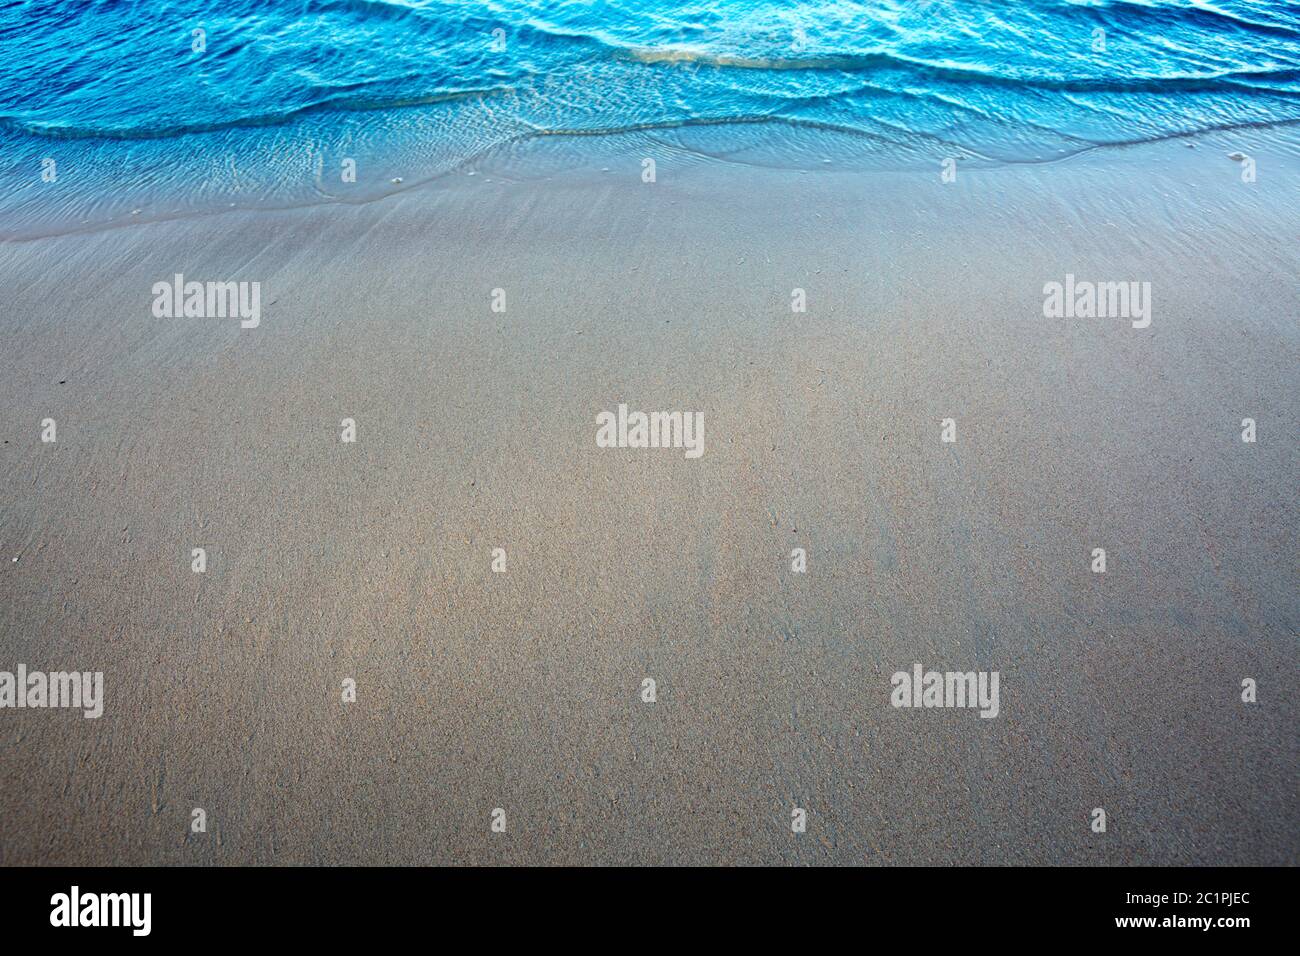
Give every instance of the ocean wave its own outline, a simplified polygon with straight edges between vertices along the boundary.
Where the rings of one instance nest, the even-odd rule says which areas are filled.
[[[724,126],[823,132],[872,147],[845,149],[844,157],[929,162],[935,148],[1000,162],[1052,161],[1086,148],[1300,121],[1300,7],[1278,0],[1096,0],[883,0],[835,4],[763,0],[611,0],[599,5],[573,0],[499,0],[474,6],[440,0],[282,0],[160,0],[134,3],[28,0],[0,6],[0,215],[26,215],[54,192],[33,186],[30,156],[55,154],[80,175],[57,192],[69,216],[115,204],[103,196],[189,188],[214,205],[296,195],[306,165],[348,155],[409,184],[532,138],[595,137]],[[801,146],[789,146],[793,162],[821,163]]]

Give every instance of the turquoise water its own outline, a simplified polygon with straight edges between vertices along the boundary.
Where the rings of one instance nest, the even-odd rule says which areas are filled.
[[[682,157],[809,167],[823,164],[903,167],[955,155],[975,164],[1047,161],[1102,146],[1300,120],[1300,5],[1269,0],[1022,0],[886,0],[858,3],[782,3],[741,0],[463,3],[330,0],[323,2],[91,2],[38,0],[0,5],[0,234],[16,235],[43,222],[92,223],[162,211],[355,199],[484,165],[526,175],[530,165],[563,161],[535,145],[545,137],[624,136]],[[357,183],[344,181],[340,171],[348,158],[357,163]],[[54,159],[57,180],[41,179],[43,159]]]

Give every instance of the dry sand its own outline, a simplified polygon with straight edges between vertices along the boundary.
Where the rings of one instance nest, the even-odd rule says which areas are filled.
[[[1259,144],[1260,181],[1241,184],[1228,143],[1203,139],[986,172],[804,172],[686,161],[641,184],[639,159],[510,181],[489,167],[362,205],[226,214],[1,244],[0,667],[105,672],[104,717],[49,710],[0,710],[0,864],[647,863],[1297,863],[1297,357],[1297,159]],[[939,669],[1000,671],[1001,714],[891,708],[890,675],[917,662]],[[596,448],[594,415],[617,405],[704,412],[705,454]],[[173,275],[262,282],[263,324],[151,316],[151,284]],[[1065,277],[1151,281],[1155,316],[1145,331],[1122,319],[1044,319],[1042,285]],[[791,548],[808,549],[809,573],[790,573]],[[809,810],[808,832],[790,833],[791,807]],[[1091,548],[1107,548],[1109,572],[1090,573]],[[190,548],[207,548],[208,572],[190,572]],[[1244,676],[1259,681],[1259,703],[1239,700]],[[194,807],[207,810],[208,834],[188,832]],[[807,289],[808,314],[791,314],[792,288]],[[1259,442],[1241,443],[1241,418],[1257,419]],[[1092,807],[1110,814],[1107,833],[1089,831]],[[939,442],[943,417],[957,419],[958,442]],[[344,417],[358,421],[359,441],[339,443]],[[38,441],[45,417],[58,421],[57,444]],[[642,678],[657,680],[658,702],[640,701]],[[343,679],[357,680],[357,703],[340,702]],[[492,289],[506,289],[507,313],[490,311]],[[495,807],[507,810],[505,834],[488,830]],[[507,573],[490,571],[495,547],[507,549]]]

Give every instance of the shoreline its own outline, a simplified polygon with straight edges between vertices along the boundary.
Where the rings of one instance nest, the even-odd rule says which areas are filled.
[[[27,242],[136,226],[241,213],[284,213],[336,206],[364,206],[433,190],[462,188],[470,176],[516,184],[601,179],[633,155],[725,176],[751,169],[782,171],[797,175],[822,174],[881,176],[926,175],[949,157],[969,173],[992,173],[1026,167],[1048,168],[1076,163],[1088,168],[1112,162],[1124,164],[1133,153],[1156,153],[1177,143],[1192,150],[1263,153],[1275,164],[1293,169],[1300,160],[1300,119],[1216,128],[1119,143],[1081,143],[1074,151],[1040,158],[995,159],[954,142],[929,141],[925,150],[899,143],[892,159],[887,144],[876,142],[869,151],[861,144],[875,140],[865,133],[808,125],[800,127],[777,117],[767,122],[724,122],[644,129],[540,134],[496,144],[455,161],[449,168],[421,172],[412,162],[383,159],[386,154],[404,156],[407,146],[387,151],[375,144],[359,162],[366,173],[356,184],[325,186],[322,180],[326,152],[310,151],[315,173],[285,167],[265,172],[261,190],[268,196],[287,191],[299,195],[297,199],[242,200],[233,179],[219,198],[195,205],[195,197],[175,188],[118,195],[99,187],[71,199],[44,186],[53,198],[30,200],[6,211],[6,217],[23,223],[23,231],[0,234],[0,243]],[[660,140],[657,133],[684,134],[694,130],[718,137],[712,151]],[[82,211],[108,206],[117,210],[111,218],[69,220],[68,204]],[[751,128],[774,124],[784,135],[747,141]],[[148,178],[141,169],[121,173],[127,182]],[[190,179],[205,182],[205,174],[198,170]],[[233,176],[237,160],[233,153],[228,161]],[[49,143],[52,150],[59,140],[32,139]],[[336,161],[346,150],[333,150]],[[114,166],[119,156],[104,160]],[[627,171],[639,175],[640,166]]]

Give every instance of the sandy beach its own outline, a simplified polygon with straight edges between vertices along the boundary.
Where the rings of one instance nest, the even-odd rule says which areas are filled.
[[[642,144],[609,137],[476,164],[371,202],[193,216],[0,243],[0,667],[104,672],[104,715],[13,709],[0,718],[0,865],[434,863],[1297,864],[1297,425],[1300,399],[1295,145],[1262,133],[1198,137],[976,171],[788,169],[659,153],[656,182],[642,182]],[[1000,713],[891,707],[891,675],[914,667],[1000,673]],[[154,317],[151,287],[174,275],[261,283],[262,320]],[[619,406],[702,412],[705,451],[597,447],[596,415]],[[1044,285],[1067,276],[1150,282],[1152,319],[1043,317]],[[1245,184],[1227,154],[1249,144],[1259,180]],[[807,832],[791,833],[793,807],[807,809]],[[1242,679],[1258,682],[1258,702],[1242,703]],[[193,809],[206,811],[207,833],[190,832]],[[1241,441],[1243,417],[1257,422],[1257,442]],[[1090,829],[1093,808],[1106,809],[1107,832]],[[1108,552],[1104,575],[1089,568],[1096,547]],[[191,571],[192,548],[206,549],[206,571]],[[342,420],[356,421],[356,442],[340,442]]]

